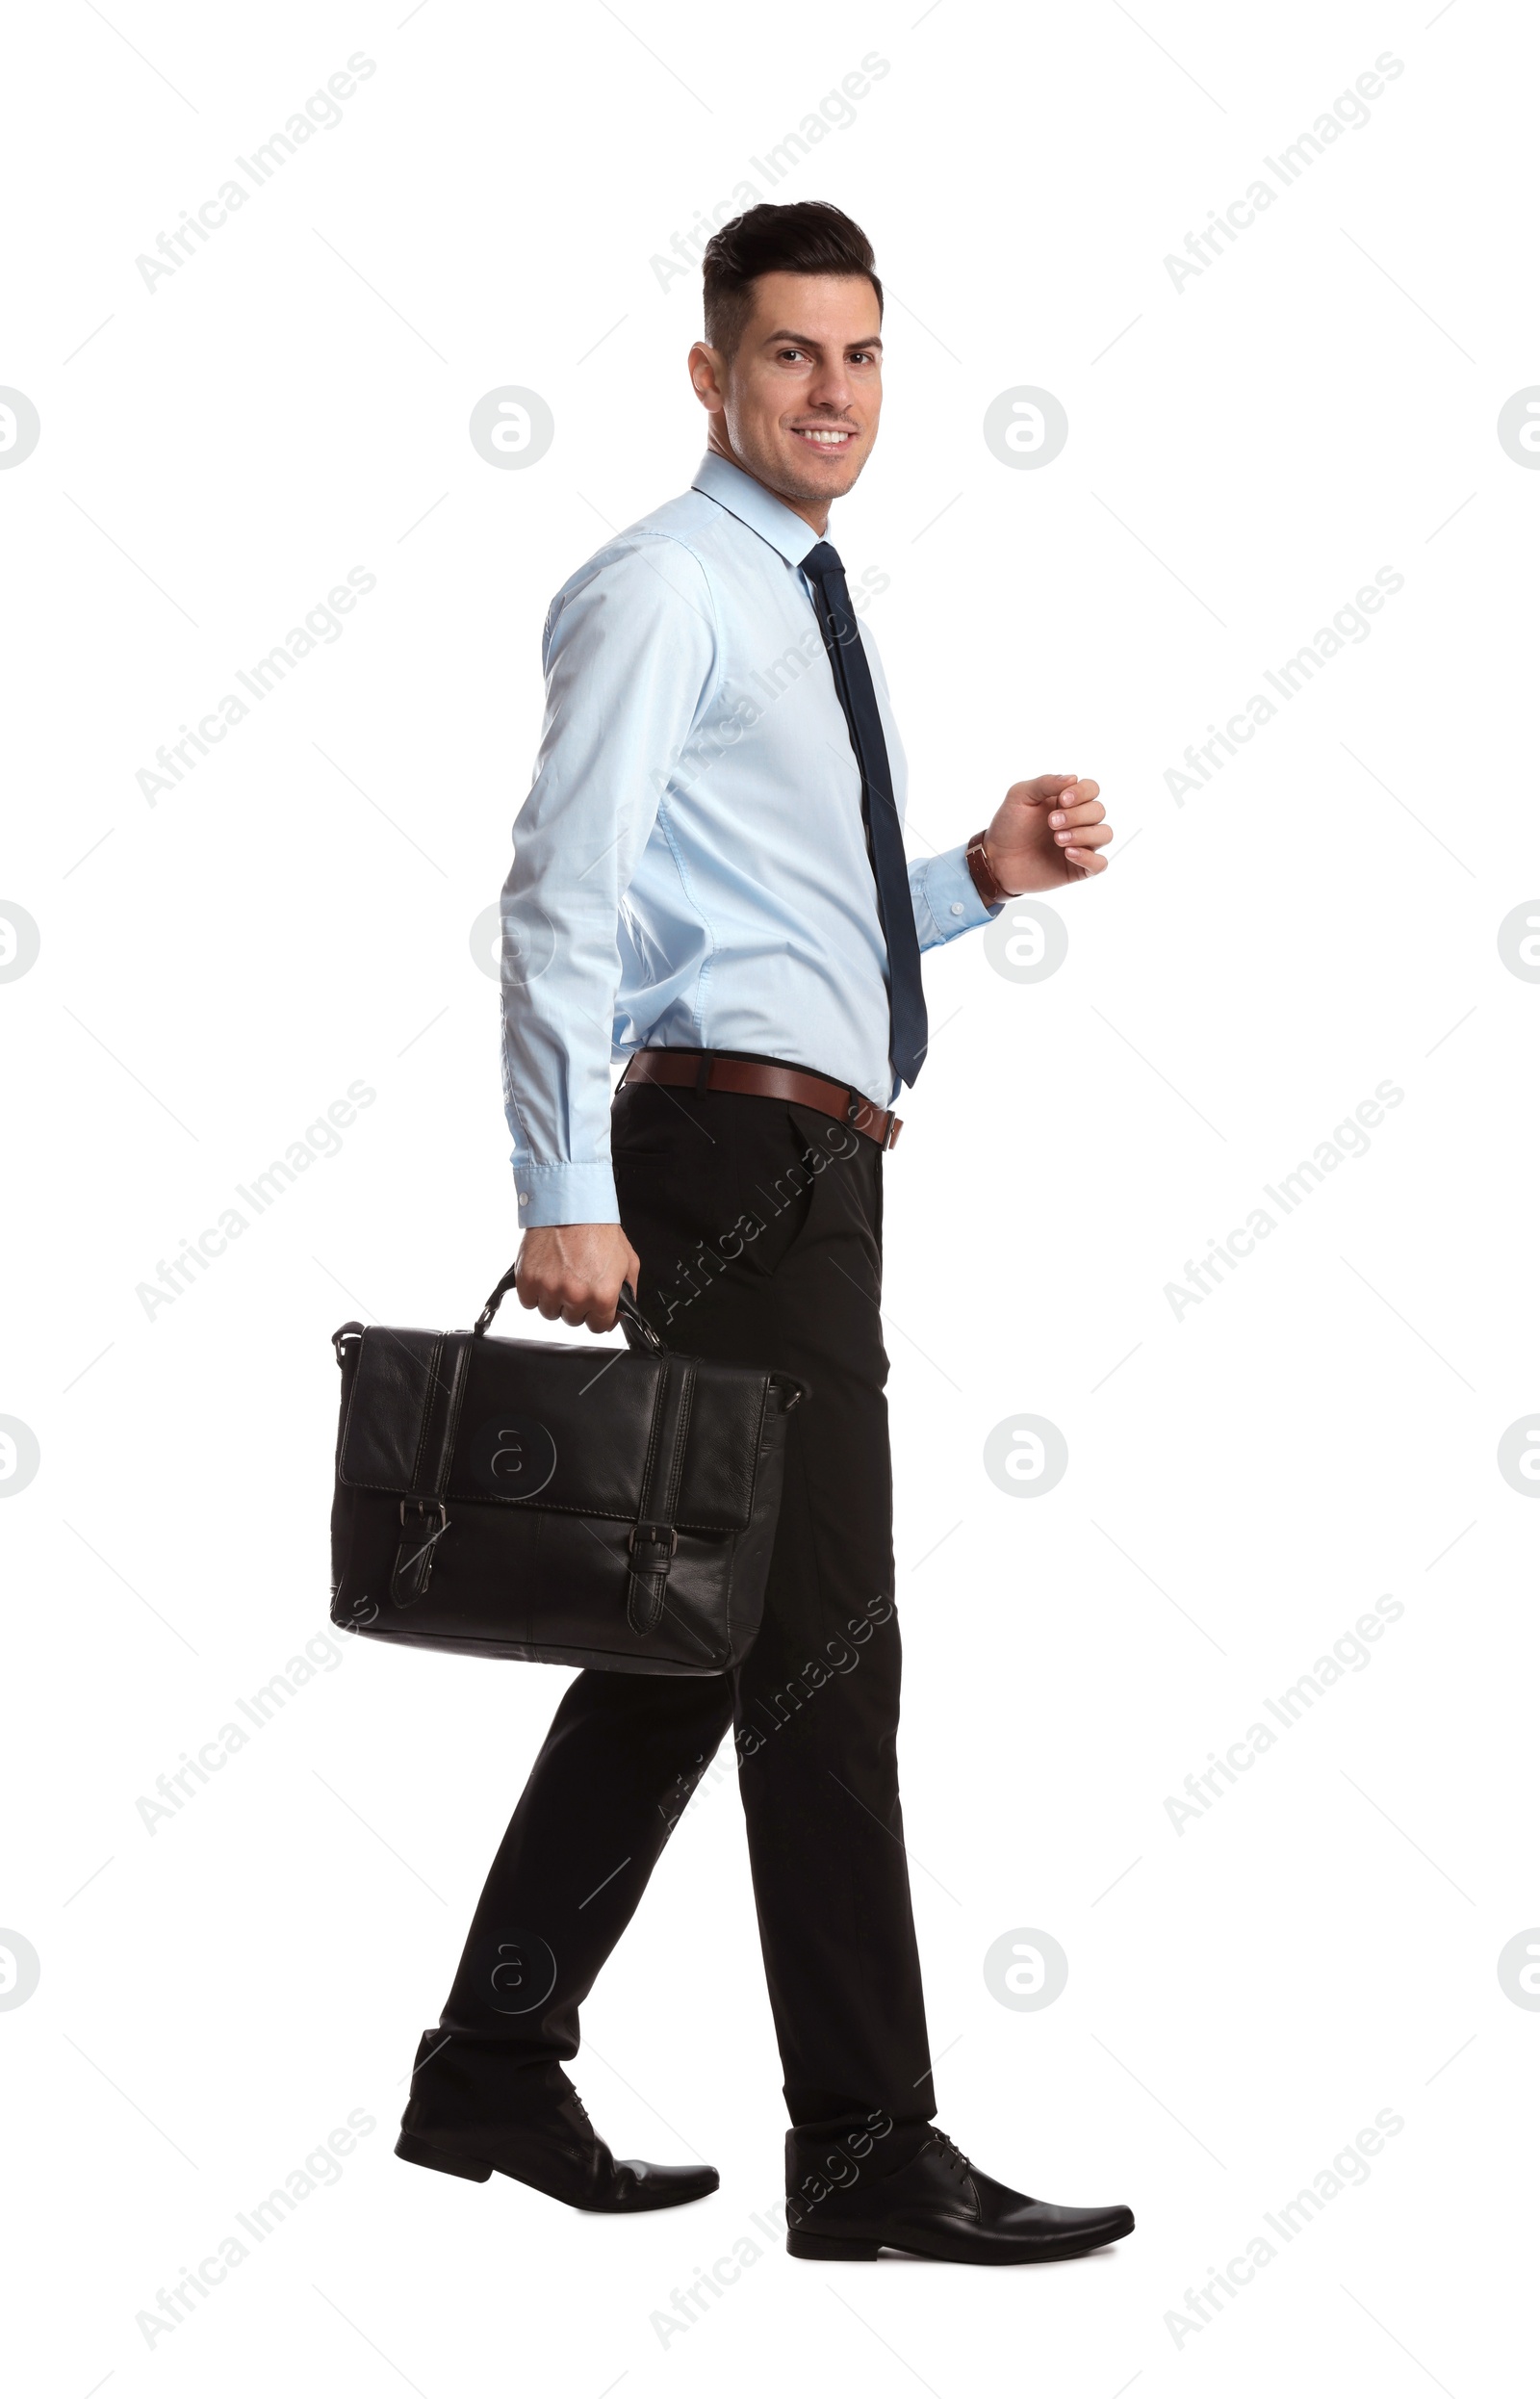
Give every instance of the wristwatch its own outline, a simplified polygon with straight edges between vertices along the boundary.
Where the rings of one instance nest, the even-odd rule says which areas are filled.
[[[972,879],[982,900],[991,910],[1003,904],[1012,895],[999,884],[990,866],[988,854],[986,831],[980,831],[968,842],[965,853],[966,861]]]

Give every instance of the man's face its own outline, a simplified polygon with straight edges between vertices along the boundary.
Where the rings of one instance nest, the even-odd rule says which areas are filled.
[[[731,360],[702,342],[690,353],[691,381],[710,415],[709,447],[754,475],[820,532],[826,528],[829,503],[852,489],[876,438],[882,400],[880,317],[875,290],[865,276],[815,276],[778,271],[757,277],[752,287],[753,310]]]

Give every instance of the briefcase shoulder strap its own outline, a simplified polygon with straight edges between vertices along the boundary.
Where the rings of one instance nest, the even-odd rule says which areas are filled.
[[[629,1537],[630,1562],[627,1589],[627,1616],[633,1630],[644,1637],[655,1628],[665,1603],[670,1565],[679,1542],[676,1517],[697,1375],[696,1360],[665,1353],[659,1359],[659,1373],[635,1523]]]

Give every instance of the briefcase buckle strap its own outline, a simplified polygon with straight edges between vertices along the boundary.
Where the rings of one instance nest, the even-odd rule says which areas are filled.
[[[697,1360],[673,1356],[661,1363],[637,1515],[629,1535],[629,1564],[627,1593],[627,1618],[634,1632],[645,1637],[656,1628],[664,1608],[671,1562],[678,1550],[678,1531],[673,1519],[678,1508],[681,1473],[697,1375]]]
[[[449,1521],[446,1504],[436,1497],[414,1495],[399,1502],[399,1516],[402,1532],[392,1573],[392,1594],[398,1605],[405,1605],[411,1598],[425,1595],[429,1583],[435,1547],[448,1529]],[[415,1524],[408,1523],[408,1509],[414,1512]],[[429,1527],[431,1517],[436,1514],[437,1522]]]
[[[442,1335],[436,1343],[428,1369],[428,1389],[419,1429],[417,1457],[410,1488],[399,1503],[400,1535],[392,1571],[392,1596],[399,1606],[427,1595],[437,1547],[449,1526],[445,1497],[465,1388],[472,1337],[462,1331]]]

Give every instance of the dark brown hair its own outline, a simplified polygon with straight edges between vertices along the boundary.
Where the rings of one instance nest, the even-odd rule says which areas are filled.
[[[728,221],[710,240],[704,254],[705,338],[709,345],[731,358],[752,310],[752,284],[760,275],[777,271],[809,275],[861,276],[873,285],[881,317],[884,290],[875,271],[873,247],[860,227],[834,205],[813,200],[780,205],[763,203]]]

